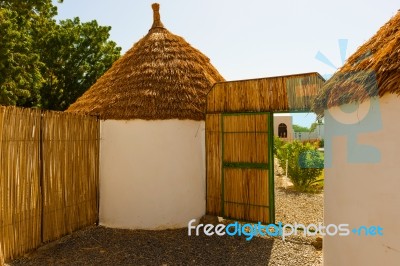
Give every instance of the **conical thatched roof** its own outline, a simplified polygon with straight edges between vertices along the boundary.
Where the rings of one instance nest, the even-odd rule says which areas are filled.
[[[321,115],[325,109],[356,101],[361,102],[370,97],[377,96],[382,96],[387,93],[393,93],[400,94],[400,12],[396,12],[398,13],[393,17],[383,26],[378,31],[375,35],[359,48],[335,74],[326,82],[314,103],[314,111]]]
[[[165,119],[181,119],[204,120],[206,96],[214,83],[225,80],[211,64],[209,58],[186,42],[183,38],[173,34],[165,29],[160,19],[158,4],[152,4],[154,19],[153,24],[147,35],[137,42],[127,53],[114,63],[110,69],[87,91],[66,111],[87,113],[99,116],[103,119],[117,119],[121,120],[140,119],[152,120]]]

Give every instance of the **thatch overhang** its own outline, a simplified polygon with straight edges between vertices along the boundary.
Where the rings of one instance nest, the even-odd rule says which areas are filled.
[[[318,73],[314,72],[300,74],[244,80],[221,82],[215,84],[207,97],[207,113],[240,112],[311,112],[312,102],[326,80]]]
[[[205,113],[206,97],[212,86],[216,82],[224,81],[224,79],[210,62],[210,59],[186,42],[183,38],[173,34],[166,29],[160,20],[159,5],[153,3],[153,24],[147,35],[140,40],[118,60],[111,67],[105,74],[74,103],[69,107],[68,112],[76,112],[97,115],[102,119],[128,120],[135,119],[155,120],[176,119],[205,120]]]
[[[390,93],[400,94],[400,10],[399,12],[380,28],[376,34],[360,47],[332,77],[326,82],[321,91],[315,99],[313,108],[316,113],[322,116],[325,109],[353,102],[362,102],[371,97],[377,96],[381,97],[385,94]]]

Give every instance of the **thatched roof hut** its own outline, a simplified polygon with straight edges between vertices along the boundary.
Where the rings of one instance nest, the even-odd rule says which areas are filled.
[[[204,120],[204,113],[207,94],[215,82],[225,80],[212,65],[209,58],[193,47],[182,38],[169,32],[161,22],[159,12],[159,4],[152,4],[154,20],[153,24],[148,33],[128,50],[125,55],[115,62],[107,72],[73,104],[69,107],[68,111],[87,113],[100,116],[101,119],[127,120],[134,119],[156,120],[165,119],[181,119]]]
[[[159,229],[185,227],[190,219],[202,217],[205,213],[205,114],[206,98],[214,83],[224,80],[205,55],[188,44],[184,39],[169,32],[163,25],[160,19],[158,4],[153,4],[153,24],[147,35],[140,40],[123,56],[86,92],[67,111],[78,112],[100,116],[100,163],[99,176],[100,188],[99,224],[111,227],[138,229]]]
[[[362,102],[367,99],[374,96],[382,96],[387,93],[391,93],[400,94],[400,10],[396,15],[389,20],[386,24],[382,26],[374,36],[361,46],[333,76],[332,78],[328,80],[315,100],[314,105],[314,111],[321,115],[325,109],[353,102]]]
[[[324,239],[324,265],[397,265],[399,261],[400,231],[396,222],[400,219],[399,209],[400,201],[399,189],[400,185],[399,172],[400,158],[398,154],[400,126],[397,122],[400,110],[400,11],[379,29],[375,35],[359,48],[325,85],[315,101],[315,109],[320,116],[324,113],[325,131],[324,223],[328,225],[346,223],[354,234],[344,237],[328,237]],[[364,227],[371,231],[372,225],[378,225],[377,229],[381,230],[379,237],[365,238],[372,231],[361,232]]]

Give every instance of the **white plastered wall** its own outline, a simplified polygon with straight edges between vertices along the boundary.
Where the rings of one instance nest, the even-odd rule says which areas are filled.
[[[138,120],[126,121],[106,120],[101,122],[100,163],[100,225],[118,228],[143,229],[161,229],[185,227],[190,219],[198,219],[205,214],[205,192],[205,121],[176,120],[162,120],[152,121]]]
[[[332,139],[332,144],[330,148],[325,145],[325,159],[329,152],[332,156],[332,165],[325,169],[325,185],[324,224],[349,224],[351,229],[361,226],[381,226],[383,230],[383,236],[358,236],[352,233],[348,236],[325,236],[323,249],[324,255],[324,265],[328,266],[349,265],[399,265],[400,261],[400,127],[399,119],[400,111],[400,97],[390,94],[382,97],[369,109],[369,102],[361,103],[356,112],[348,113],[341,111],[339,107],[332,108],[325,112],[325,133],[330,135]],[[369,163],[349,163],[349,155],[355,151],[349,151],[347,144],[351,132],[358,131],[356,139],[357,143],[369,145],[375,147],[380,153],[380,159]],[[355,159],[371,159],[372,154],[365,153]],[[374,112],[372,119],[367,118]],[[347,124],[354,127],[342,127]]]

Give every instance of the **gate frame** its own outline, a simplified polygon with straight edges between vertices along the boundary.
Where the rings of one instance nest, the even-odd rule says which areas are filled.
[[[312,112],[312,103],[311,99],[316,96],[326,81],[318,72],[310,72],[308,73],[303,73],[279,76],[227,81],[215,83],[207,94],[205,113],[206,117],[205,121],[206,127],[205,141],[206,149],[206,213],[209,213],[208,183],[209,179],[208,164],[209,159],[207,149],[207,115],[218,114],[222,117],[231,114],[248,114],[269,113],[269,129],[271,129],[271,133],[268,138],[270,146],[267,154],[272,158],[271,170],[269,174],[270,181],[267,183],[272,185],[269,190],[269,199],[273,201],[270,205],[270,221],[275,224],[275,200],[274,185],[275,181],[273,148],[274,146],[274,119],[273,117],[274,113],[307,113]],[[223,206],[223,185],[220,193],[221,203]],[[223,215],[224,208],[220,208],[216,215]],[[221,160],[221,171],[223,171],[223,157]],[[222,173],[221,180],[221,186],[224,178]],[[223,154],[223,146],[221,151]],[[221,118],[221,124],[223,119]]]

